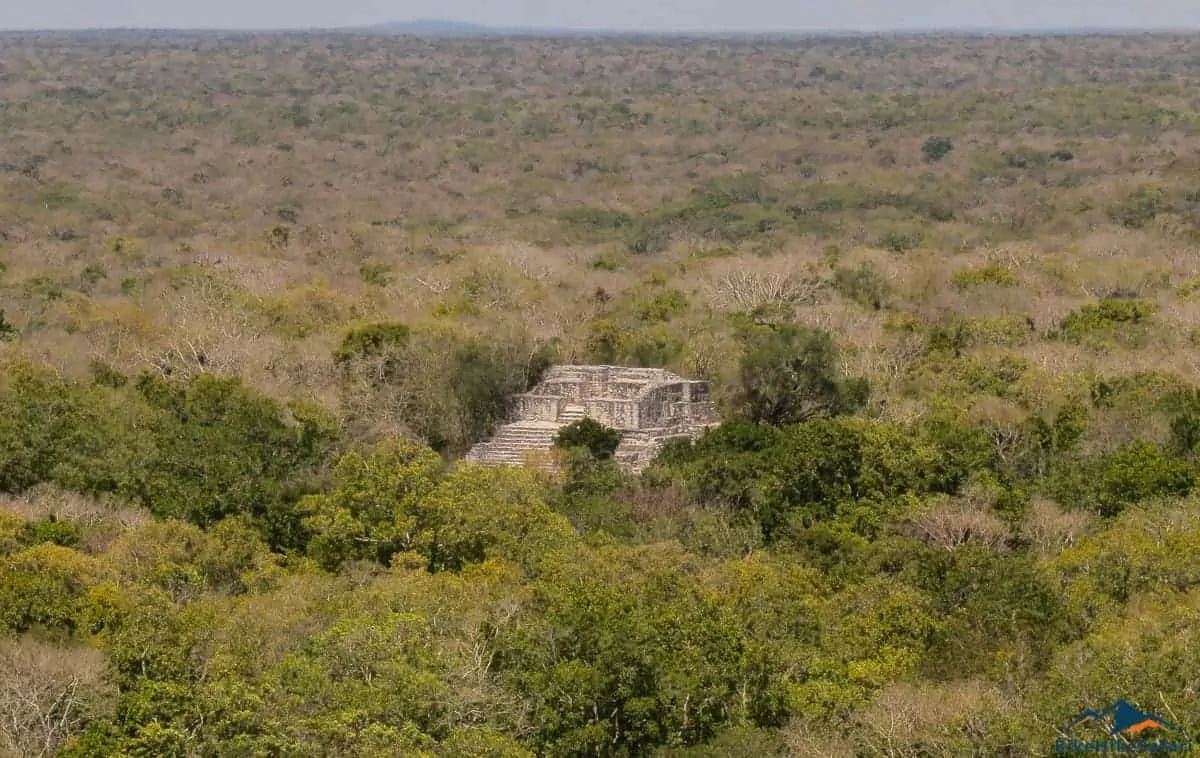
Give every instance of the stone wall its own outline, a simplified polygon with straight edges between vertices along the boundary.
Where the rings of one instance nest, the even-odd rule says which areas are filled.
[[[685,381],[653,386],[645,390],[639,402],[640,410],[640,424],[637,428],[650,428],[683,424],[704,423],[714,419],[709,406],[707,384]]]
[[[618,400],[596,399],[587,401],[584,406],[587,417],[594,419],[600,423],[615,429],[630,430],[641,428],[642,422],[639,413],[639,403],[635,400]]]
[[[607,383],[605,387],[605,397],[633,400],[639,398],[645,390],[647,384],[624,380],[622,381]]]
[[[553,421],[557,419],[561,412],[563,400],[557,397],[550,397],[527,394],[523,394],[513,398],[510,415],[516,419],[523,419],[545,421]]]

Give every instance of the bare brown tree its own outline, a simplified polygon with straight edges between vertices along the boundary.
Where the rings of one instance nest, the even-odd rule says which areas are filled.
[[[80,731],[90,717],[104,709],[116,691],[105,683],[106,662],[102,653],[93,649],[45,642],[27,636],[16,639],[0,639],[0,743],[0,755],[13,758],[45,758],[54,754],[64,741]]]

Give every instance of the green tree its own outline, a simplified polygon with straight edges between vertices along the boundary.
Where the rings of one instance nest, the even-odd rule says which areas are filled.
[[[467,340],[454,351],[452,368],[448,381],[459,412],[459,430],[450,449],[456,452],[490,436],[506,417],[511,396],[527,390],[532,354],[525,351],[525,345],[506,344],[501,341],[481,337]]]
[[[69,521],[60,521],[52,514],[46,518],[42,520],[25,524],[22,531],[21,540],[25,545],[34,545],[44,543],[49,543],[67,547],[74,547],[79,541],[82,535],[82,529],[76,524]]]
[[[653,547],[630,554],[617,547],[567,556],[538,581],[533,617],[497,636],[496,671],[531,704],[533,720],[541,726],[536,736],[539,753],[566,756],[604,755],[623,756],[646,755],[653,747],[694,745],[711,739],[738,709],[753,705],[761,695],[753,682],[740,689],[741,621],[721,599],[678,569],[683,556],[673,547]]]
[[[601,460],[612,458],[622,438],[622,433],[618,430],[609,428],[590,418],[583,418],[559,430],[554,439],[554,446],[565,449],[584,448],[594,459]]]
[[[949,678],[987,674],[1023,679],[1039,673],[1056,647],[1073,634],[1073,620],[1050,576],[1025,556],[1000,556],[979,545],[964,545],[948,551],[925,548],[912,553],[904,576],[931,596],[944,625],[940,634],[933,640],[932,651],[925,668],[928,675]]]
[[[746,351],[742,357],[739,402],[742,412],[752,420],[779,426],[803,422],[811,418],[853,412],[865,402],[865,387],[860,381],[849,385],[839,380],[837,365],[837,348],[831,335],[827,332],[790,325],[753,329],[746,336]]]
[[[678,482],[687,488],[695,502],[702,506],[748,509],[753,505],[756,485],[766,468],[766,453],[777,444],[782,434],[778,428],[758,424],[745,418],[734,418],[692,440],[683,439],[671,441],[664,446],[655,462],[643,476],[646,481],[657,486],[666,486]]]
[[[303,524],[314,535],[308,545],[308,554],[328,570],[335,570],[348,560],[373,560],[386,564],[395,553],[415,549],[417,545],[417,512],[423,499],[434,490],[443,464],[439,456],[431,450],[403,439],[390,439],[381,443],[368,453],[349,452],[339,460],[334,469],[335,485],[329,494],[307,496],[299,505],[300,511],[307,515]]]
[[[953,492],[959,484],[956,472],[945,465],[943,451],[896,426],[855,418],[821,419],[784,429],[777,444],[768,452],[763,472],[755,488],[755,511],[769,541],[784,527],[811,527],[814,523],[839,518],[848,519],[855,530],[868,534],[876,533],[908,503],[903,496]]]
[[[513,562],[529,573],[535,573],[542,559],[574,543],[575,533],[569,522],[546,504],[542,487],[525,469],[463,465],[448,474],[422,504],[418,519],[418,549],[428,560],[430,570],[459,570],[469,564],[492,559]]]
[[[309,496],[302,502],[306,526],[314,532],[308,553],[328,570],[335,570],[347,560],[370,560],[386,563],[401,552],[420,555],[430,571],[455,570],[490,559],[508,560],[530,569],[543,555],[570,541],[574,533],[569,523],[546,505],[540,484],[525,470],[462,465],[443,475],[443,460],[431,450],[408,441],[395,439],[383,442],[367,455],[351,451],[335,466],[336,485],[328,495]]]
[[[52,481],[78,488],[88,488],[92,483],[90,470],[105,453],[120,445],[114,426],[114,419],[105,417],[91,396],[48,371],[24,362],[6,361],[0,368],[0,492],[19,493],[39,483]]]
[[[283,728],[315,754],[381,756],[431,748],[436,737],[447,735],[450,721],[449,707],[456,701],[452,689],[442,678],[446,664],[439,659],[433,627],[428,620],[416,614],[379,609],[365,615],[349,614],[340,618],[266,675],[265,682],[271,705],[289,716]]]
[[[333,356],[336,364],[345,365],[355,360],[372,359],[380,359],[379,380],[387,382],[398,379],[403,366],[403,348],[407,346],[412,331],[408,326],[399,323],[381,322],[368,324],[350,329],[344,335],[341,343]]]
[[[456,730],[440,744],[440,753],[448,758],[535,758],[535,754],[511,737],[491,730],[469,728]]]
[[[138,384],[138,392],[159,411],[153,431],[155,444],[136,470],[126,472],[118,491],[161,516],[183,518],[199,525],[210,525],[230,515],[251,514],[275,548],[303,546],[304,539],[295,506],[301,495],[316,488],[316,480],[339,435],[327,415],[308,406],[296,405],[290,411],[232,379],[200,374],[184,387],[146,376]]]
[[[913,676],[942,624],[929,596],[891,577],[874,577],[836,595],[817,605],[818,642],[803,664],[804,674],[796,677],[789,689],[788,708],[795,716],[806,721],[831,725],[842,723],[882,688]]]
[[[1157,496],[1181,496],[1190,492],[1195,483],[1196,476],[1195,469],[1188,463],[1172,457],[1159,446],[1139,440],[1123,448],[1102,461],[1099,473],[1098,489],[1096,497],[1098,510],[1102,516],[1116,515],[1127,507]]]
[[[44,543],[0,558],[0,627],[19,632],[40,626],[71,631],[78,625],[87,594],[104,576],[103,567],[92,558],[72,549],[48,543]]]

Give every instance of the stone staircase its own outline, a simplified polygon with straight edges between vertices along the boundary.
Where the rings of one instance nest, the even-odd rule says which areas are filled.
[[[558,422],[519,421],[501,426],[491,440],[475,445],[465,456],[466,461],[502,465],[521,466],[527,464],[531,453],[543,452],[552,448],[554,438],[562,426]]]
[[[577,422],[587,417],[586,409],[584,406],[576,404],[567,404],[562,407],[557,417],[557,422],[564,426]]]

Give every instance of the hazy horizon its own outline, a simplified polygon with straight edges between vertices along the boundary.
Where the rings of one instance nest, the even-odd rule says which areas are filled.
[[[219,0],[170,8],[153,0],[46,0],[40,3],[6,8],[0,23],[2,30],[173,29],[236,30],[329,29],[431,20],[495,27],[600,30],[618,32],[863,32],[951,29],[987,30],[1036,29],[1200,29],[1200,4],[1190,0],[1149,0],[1138,4],[1113,0],[1060,0],[1052,4],[1030,0],[909,0],[903,3],[885,0],[851,0],[835,5],[813,2],[793,4],[772,0],[745,0],[737,4],[695,0],[664,0],[649,7],[640,0],[615,0],[606,4],[536,0],[489,2],[482,0],[420,0],[395,4],[378,0],[345,0],[334,5],[303,0],[287,3],[268,0],[252,3]]]

